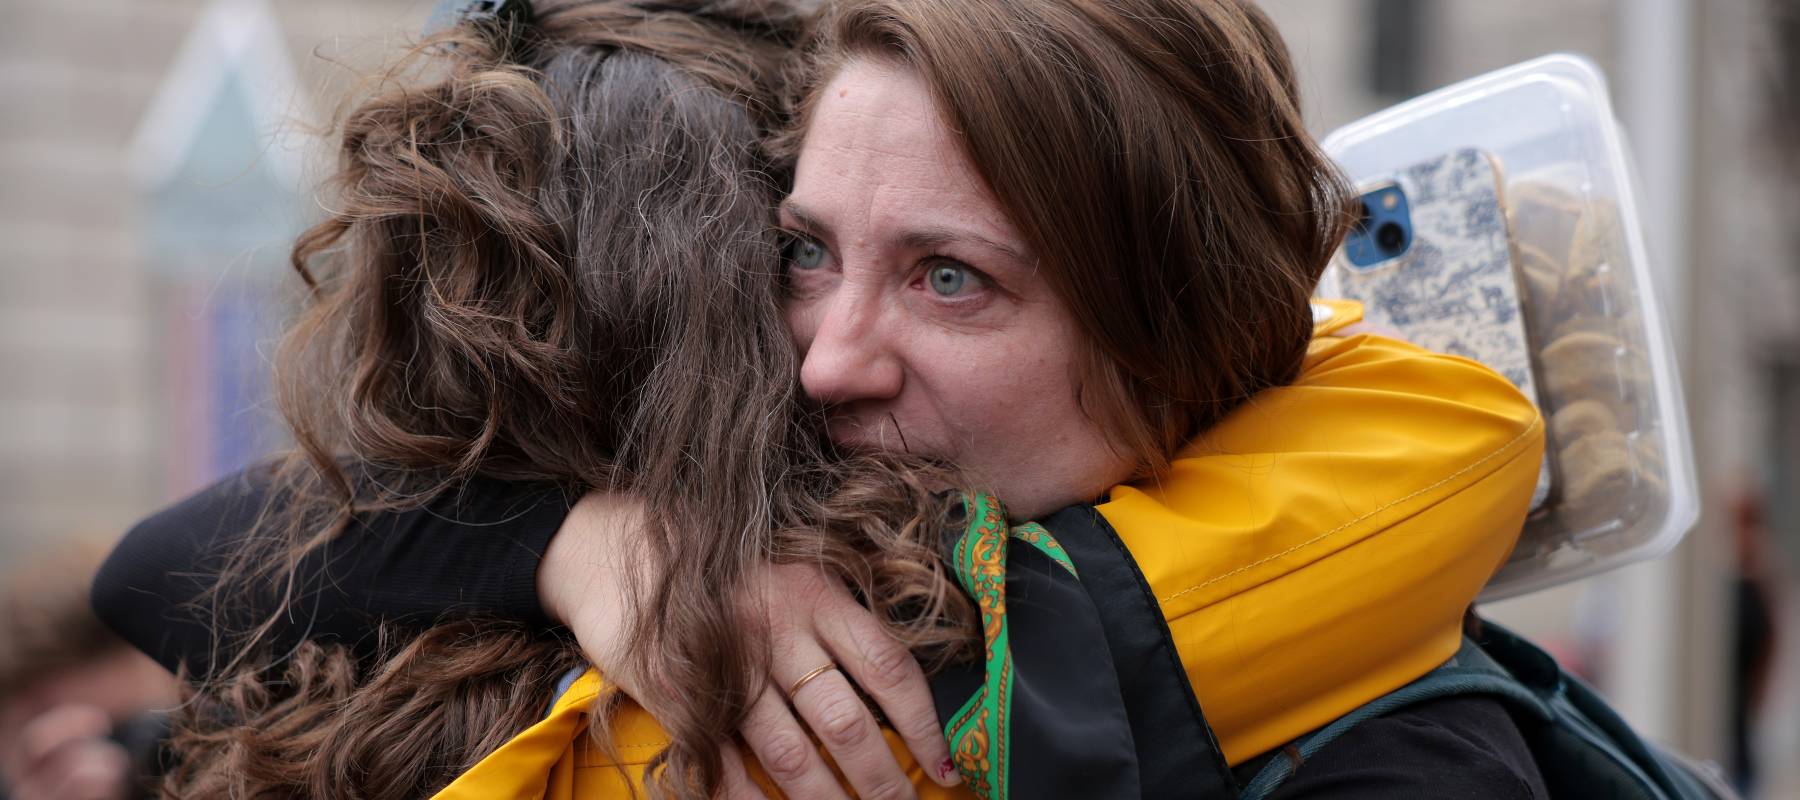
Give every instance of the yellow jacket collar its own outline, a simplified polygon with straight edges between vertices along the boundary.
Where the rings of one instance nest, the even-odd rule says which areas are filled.
[[[1505,379],[1473,361],[1432,353],[1381,336],[1324,336],[1312,342],[1300,379],[1288,388],[1266,392],[1180,453],[1166,476],[1116,489],[1099,509],[1131,551],[1159,601],[1204,712],[1232,765],[1272,749],[1424,674],[1457,651],[1462,615],[1516,543],[1536,480],[1545,437],[1537,409]]]

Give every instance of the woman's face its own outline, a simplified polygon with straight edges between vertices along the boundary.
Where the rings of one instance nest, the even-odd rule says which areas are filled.
[[[1078,330],[1070,313],[1036,268],[1035,258],[959,149],[921,79],[907,69],[856,59],[822,90],[804,139],[793,191],[780,208],[781,225],[795,237],[788,254],[788,321],[804,358],[801,377],[805,393],[828,408],[828,435],[841,446],[898,450],[949,459],[1003,499],[1014,517],[1032,517],[1093,497],[1130,476],[1133,463],[1112,450],[1101,428],[1079,409],[1076,386]]]

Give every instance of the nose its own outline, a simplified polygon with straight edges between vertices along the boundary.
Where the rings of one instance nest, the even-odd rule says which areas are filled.
[[[883,324],[879,299],[842,288],[830,296],[815,300],[812,307],[799,314],[796,326],[800,345],[804,352],[800,378],[803,390],[815,401],[826,404],[842,404],[893,399],[899,393],[903,380],[903,369],[888,326]]]

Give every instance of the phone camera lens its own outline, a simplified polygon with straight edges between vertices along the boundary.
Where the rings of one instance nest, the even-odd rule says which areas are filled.
[[[1399,224],[1392,222],[1387,222],[1380,225],[1375,232],[1375,241],[1380,250],[1389,256],[1396,255],[1405,246],[1405,233]]]

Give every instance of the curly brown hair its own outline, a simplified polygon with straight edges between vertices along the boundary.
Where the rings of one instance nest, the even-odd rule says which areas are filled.
[[[661,579],[635,606],[629,658],[674,686],[708,688],[657,714],[672,743],[650,765],[653,795],[709,796],[722,780],[721,754],[766,680],[764,637],[741,589],[758,563],[815,560],[841,575],[909,647],[946,659],[971,639],[973,613],[936,558],[947,469],[888,456],[831,462],[796,394],[797,357],[780,315],[779,243],[768,222],[786,171],[761,146],[779,122],[780,68],[799,32],[797,10],[774,0],[540,2],[535,21],[523,32],[469,24],[430,38],[340,110],[339,167],[326,189],[328,216],[298,239],[291,261],[309,292],[276,357],[277,398],[298,446],[281,464],[275,497],[248,543],[233,553],[208,601],[217,620],[245,593],[273,592],[284,612],[300,558],[345,531],[353,515],[414,507],[479,475],[633,493],[649,505],[635,556],[660,567]],[[244,630],[221,630],[222,678],[198,688],[175,737],[181,763],[163,787],[169,797],[410,797],[434,791],[542,713],[558,672],[580,662],[571,645],[496,622],[453,623],[414,636],[387,630],[386,658],[367,668],[336,647],[273,654],[260,647],[274,616]]]

